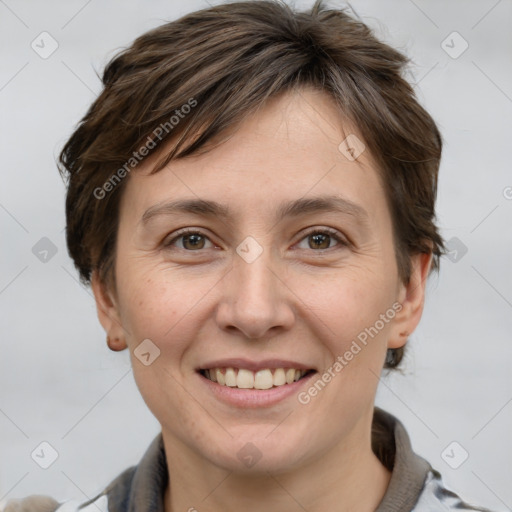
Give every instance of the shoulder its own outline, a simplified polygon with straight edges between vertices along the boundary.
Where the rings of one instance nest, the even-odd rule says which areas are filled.
[[[108,499],[107,495],[103,494],[86,502],[82,500],[72,500],[64,502],[59,502],[50,496],[38,495],[32,495],[22,499],[18,499],[9,501],[6,506],[1,512],[99,512],[108,512]]]
[[[60,504],[56,500],[49,496],[39,495],[32,495],[22,499],[10,500],[2,511],[3,512],[54,512],[59,508]]]
[[[10,500],[0,512],[108,512],[110,499],[112,498],[115,505],[123,505],[115,509],[125,510],[123,502],[129,492],[131,479],[136,467],[132,467],[127,469],[122,473],[97,495],[91,499],[83,500],[74,499],[62,502],[59,502],[50,496],[44,495],[33,495],[20,499]]]
[[[444,486],[441,474],[433,468],[428,474],[424,484],[423,489],[417,502],[412,512],[428,512],[435,510],[446,512],[452,511],[465,512],[500,512],[498,511],[492,511],[486,508],[478,506],[466,502],[458,495]]]

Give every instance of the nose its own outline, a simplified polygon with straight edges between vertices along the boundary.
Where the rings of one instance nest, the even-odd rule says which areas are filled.
[[[217,323],[221,329],[240,331],[247,339],[259,339],[275,336],[279,330],[289,330],[293,324],[295,316],[293,305],[294,294],[287,283],[283,265],[271,261],[270,249],[266,248],[254,261],[248,262],[236,253],[232,268],[222,280],[222,295],[216,313]]]

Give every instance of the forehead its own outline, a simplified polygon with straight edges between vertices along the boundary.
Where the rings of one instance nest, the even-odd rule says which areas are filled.
[[[383,193],[377,168],[356,127],[343,119],[333,100],[325,93],[312,90],[301,90],[272,99],[260,110],[207,146],[207,152],[173,161],[155,174],[150,173],[156,161],[166,150],[165,145],[159,154],[152,155],[132,172],[123,195],[121,211],[138,223],[147,221],[157,209],[172,201],[176,204],[181,199],[195,204],[192,208],[210,209],[211,215],[220,214],[227,218],[247,215],[270,215],[281,218],[287,209],[306,207],[309,199],[321,197],[341,198],[337,204],[365,216],[363,210],[368,210],[368,219],[382,214]],[[129,210],[122,205],[130,204]]]

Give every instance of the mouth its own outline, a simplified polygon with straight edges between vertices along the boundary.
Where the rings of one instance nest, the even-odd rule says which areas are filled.
[[[277,368],[268,368],[255,371],[243,368],[223,367],[215,367],[217,368],[201,369],[196,371],[205,378],[221,386],[242,389],[265,390],[287,386],[306,378],[312,374],[317,373],[315,369]]]

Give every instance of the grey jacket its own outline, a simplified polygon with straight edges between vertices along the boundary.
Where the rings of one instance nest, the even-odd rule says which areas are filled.
[[[413,452],[408,434],[400,420],[376,406],[373,421],[385,435],[382,445],[372,447],[381,461],[393,472],[386,494],[375,512],[422,512],[469,511],[492,512],[487,509],[470,505],[464,502],[458,495],[444,487],[440,473],[431,467],[427,461]],[[161,432],[153,441],[142,458],[138,465],[126,469],[99,494],[89,501],[72,500],[60,503],[48,496],[30,496],[21,500],[13,500],[6,504],[5,512],[164,512],[163,496],[168,480],[168,471]]]

